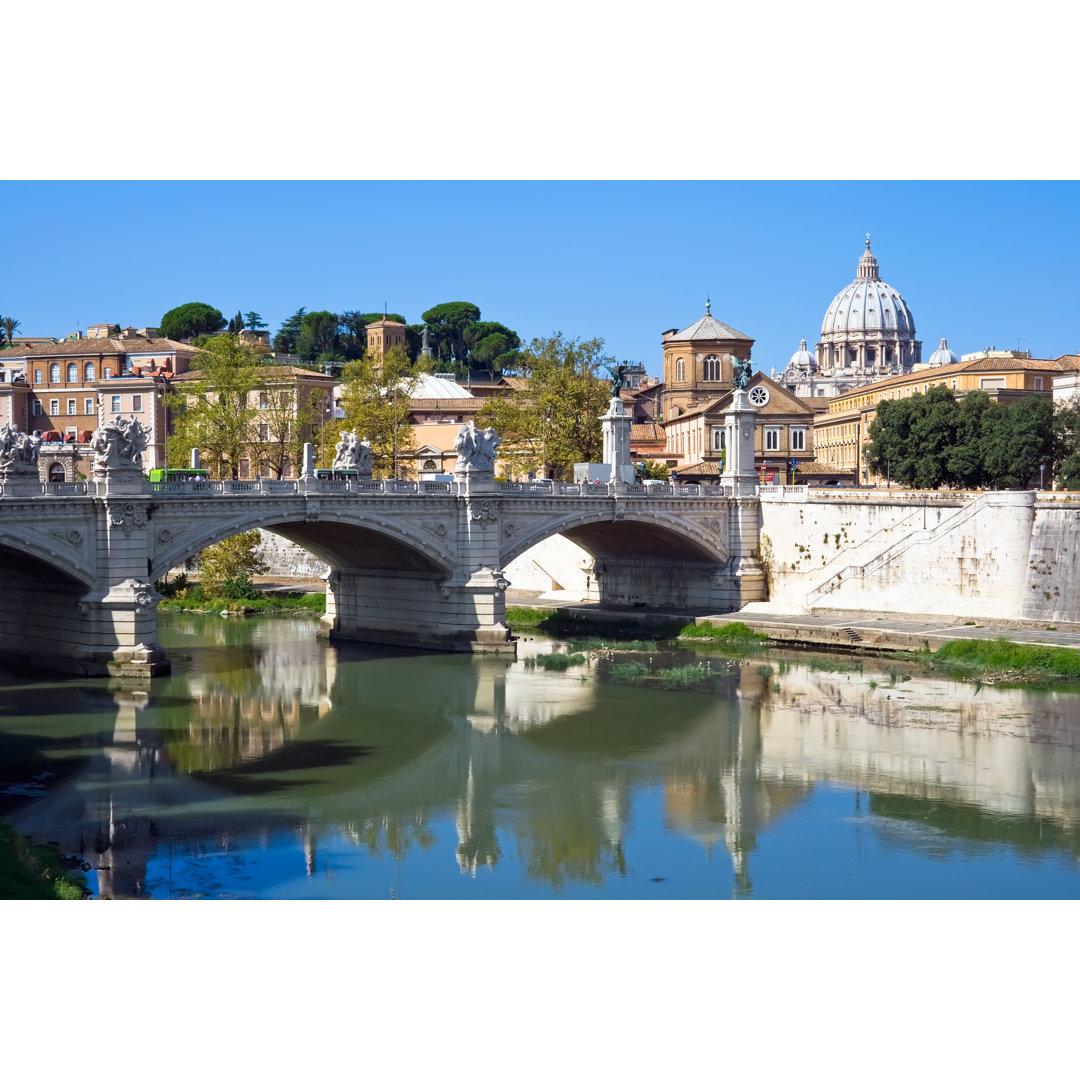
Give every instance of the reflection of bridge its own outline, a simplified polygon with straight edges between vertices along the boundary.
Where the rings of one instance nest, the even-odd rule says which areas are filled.
[[[201,672],[186,685],[197,705],[177,724],[172,697],[116,690],[114,719],[102,711],[93,726],[100,736],[87,768],[12,816],[18,830],[88,853],[103,895],[143,895],[147,870],[164,849],[216,851],[246,834],[302,831],[310,871],[320,843],[338,832],[371,849],[405,857],[410,837],[452,817],[458,846],[445,856],[467,871],[500,864],[510,838],[526,875],[555,884],[606,880],[643,866],[631,838],[636,791],[662,784],[664,825],[732,856],[735,894],[750,895],[757,840],[819,784],[841,784],[869,796],[886,816],[913,807],[920,822],[931,808],[934,824],[908,843],[935,843],[940,831],[961,842],[974,836],[1032,851],[1080,852],[1080,741],[1071,722],[1075,706],[1066,697],[1041,699],[1036,712],[1022,691],[983,693],[915,677],[889,696],[858,678],[793,668],[766,676],[755,663],[732,669],[736,702],[698,694],[664,696],[665,723],[656,724],[657,696],[597,680],[538,675],[494,657],[463,666],[452,657],[425,657],[423,681],[408,679],[411,662],[345,647],[338,651],[272,636],[254,650],[264,673],[291,657],[311,690],[294,717],[286,686],[275,691],[251,669]],[[96,740],[83,737],[82,754]]]
[[[757,561],[758,505],[755,497],[732,497],[726,487],[654,493],[636,485],[503,484],[475,477],[455,484],[300,480],[149,484],[140,479],[110,479],[78,485],[7,484],[0,499],[0,544],[5,556],[5,599],[0,637],[6,657],[86,674],[153,675],[168,669],[168,660],[157,645],[155,580],[205,547],[237,533],[261,527],[307,548],[330,567],[324,629],[332,636],[430,647],[451,651],[513,651],[505,623],[505,566],[533,545],[558,533],[570,538],[595,558],[593,597],[604,605],[729,611],[761,596],[763,578]]]

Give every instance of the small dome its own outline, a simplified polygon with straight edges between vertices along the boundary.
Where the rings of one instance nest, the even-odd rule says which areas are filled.
[[[880,279],[877,261],[870,250],[868,236],[865,250],[858,263],[856,279],[834,298],[827,311],[822,324],[822,338],[827,341],[830,334],[846,335],[850,331],[897,330],[904,339],[915,333],[914,320],[907,304],[898,291]]]
[[[940,366],[948,364],[954,364],[959,362],[957,355],[948,348],[946,338],[942,336],[938,349],[929,357],[928,364],[931,366]]]
[[[792,355],[788,365],[804,370],[811,370],[816,366],[814,355],[808,351],[806,339],[801,339],[799,350]]]

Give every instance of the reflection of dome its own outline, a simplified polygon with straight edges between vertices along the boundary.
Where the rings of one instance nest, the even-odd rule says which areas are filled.
[[[895,330],[913,335],[915,331],[914,321],[909,308],[898,291],[880,279],[877,261],[870,250],[868,237],[865,251],[859,261],[855,280],[834,298],[827,311],[822,324],[822,339],[827,341],[830,334],[846,334],[851,331]]]
[[[806,339],[801,339],[799,350],[792,355],[788,365],[804,370],[811,370],[816,366],[814,356],[808,351]]]
[[[946,338],[942,336],[938,349],[929,357],[928,364],[931,366],[939,366],[947,364],[954,364],[959,362],[957,355],[948,348]]]

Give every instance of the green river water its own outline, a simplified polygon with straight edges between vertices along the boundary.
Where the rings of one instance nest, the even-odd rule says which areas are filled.
[[[1068,898],[1080,896],[1080,696],[954,682],[925,675],[912,663],[772,651],[738,658],[708,650],[640,654],[647,676],[637,683],[619,682],[614,665],[630,658],[597,652],[563,672],[545,670],[531,659],[563,645],[528,633],[515,662],[319,641],[312,621],[167,615],[161,617],[161,642],[174,660],[173,674],[150,685],[5,674],[0,677],[0,812],[20,831],[82,857],[94,897],[187,898]],[[693,689],[663,689],[657,672],[699,663],[709,676]]]

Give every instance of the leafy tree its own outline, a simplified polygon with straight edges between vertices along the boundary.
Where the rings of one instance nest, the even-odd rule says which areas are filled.
[[[238,334],[243,327],[243,318],[239,310],[234,317],[229,320],[227,327],[227,332],[231,334]]]
[[[268,324],[263,320],[261,315],[253,311],[243,314],[243,324],[246,329],[253,331],[266,328]]]
[[[666,462],[658,461],[654,459],[643,459],[636,463],[639,474],[641,479],[646,479],[667,480],[669,477],[669,470]]]
[[[521,362],[520,347],[522,342],[516,333],[501,323],[488,321],[477,321],[465,327],[463,335],[470,352],[470,370],[483,371],[494,377],[504,371],[514,370]]]
[[[468,346],[464,337],[465,327],[480,320],[480,309],[475,305],[468,302],[457,301],[440,304],[422,313],[421,319],[432,329],[432,349],[441,361],[451,360],[458,370],[463,372],[467,368]]]
[[[1040,476],[1040,465],[1051,465],[1053,453],[1053,405],[1047,398],[1029,395],[1007,406],[999,405],[995,412],[994,421],[987,431],[984,440],[986,468],[990,483],[996,488],[1027,487],[1038,481]]]
[[[110,337],[114,337],[118,336],[122,333],[122,329],[118,323],[110,324],[109,333]]]
[[[250,580],[253,575],[265,572],[269,567],[260,554],[261,536],[257,529],[230,537],[203,550],[199,557],[200,583],[205,594],[240,599],[250,598],[253,592]]]
[[[328,353],[340,359],[342,355],[338,346],[340,334],[340,324],[337,314],[327,311],[314,311],[303,315],[297,346],[297,353],[304,364],[313,364],[321,354]]]
[[[969,489],[985,487],[988,481],[985,461],[984,438],[986,430],[993,421],[994,403],[985,391],[978,390],[967,393],[959,403],[955,416],[956,429],[954,443],[945,454],[945,463],[952,485]]]
[[[5,317],[0,319],[0,323],[7,338],[9,345],[13,343],[14,334],[16,329],[21,325],[20,321],[10,317]],[[0,340],[2,340],[4,335],[0,333]]]
[[[494,426],[503,439],[499,457],[513,463],[512,472],[519,476],[531,471],[560,478],[572,476],[574,463],[599,461],[602,456],[602,430],[600,418],[610,400],[608,380],[596,376],[598,369],[616,362],[603,353],[603,339],[566,340],[559,331],[550,337],[533,339],[521,355],[520,368],[529,381],[528,387],[505,397],[491,398],[477,416],[477,423]]]
[[[276,351],[292,354],[296,354],[301,331],[302,321],[307,310],[301,306],[294,314],[284,321],[273,339],[273,346]]]
[[[201,302],[191,302],[170,310],[163,315],[160,322],[160,332],[162,336],[175,340],[189,339],[201,334],[213,333],[226,327],[226,321],[219,310]]]
[[[175,461],[187,460],[192,448],[199,448],[205,466],[215,478],[236,478],[240,460],[256,440],[257,409],[252,405],[251,396],[263,377],[255,351],[250,345],[231,335],[211,338],[193,360],[191,367],[202,376],[199,381],[174,390],[166,398],[166,404],[174,413],[173,433],[168,440],[169,457]]]
[[[321,456],[323,465],[329,465],[340,431],[353,431],[370,442],[375,477],[391,477],[394,467],[394,450],[396,445],[400,473],[408,455],[414,447],[409,408],[409,400],[419,382],[419,376],[430,369],[423,363],[412,364],[404,347],[394,345],[380,358],[370,351],[360,360],[350,362],[344,367],[341,401],[344,418],[333,423],[324,440]]]

